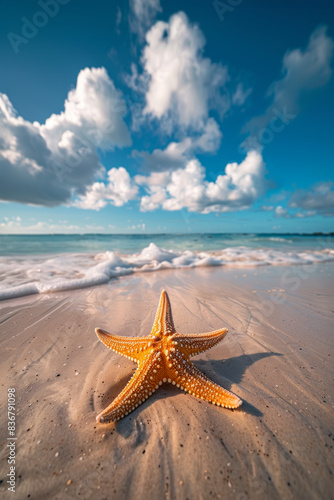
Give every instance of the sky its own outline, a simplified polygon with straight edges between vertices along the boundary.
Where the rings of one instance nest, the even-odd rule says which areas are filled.
[[[334,40],[334,6],[328,1],[246,0],[124,0],[120,1],[50,0],[0,0],[0,234],[45,233],[281,232],[334,231],[333,133],[334,91],[333,64]]]

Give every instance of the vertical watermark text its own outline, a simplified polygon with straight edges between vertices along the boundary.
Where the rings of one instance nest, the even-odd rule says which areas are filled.
[[[8,408],[8,435],[7,439],[8,457],[9,472],[7,474],[7,478],[8,490],[15,493],[16,481],[16,405],[15,388],[9,388],[8,391],[7,410]]]

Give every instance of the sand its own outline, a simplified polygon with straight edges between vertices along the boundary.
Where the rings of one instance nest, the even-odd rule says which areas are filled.
[[[1,498],[32,499],[227,499],[333,499],[333,370],[334,342],[333,265],[323,264],[316,267],[285,267],[229,270],[211,268],[143,273],[122,278],[100,287],[4,301],[0,304],[1,386]],[[177,331],[184,333],[199,333],[225,327],[229,327],[229,334],[219,345],[193,359],[196,366],[217,383],[234,392],[245,401],[239,410],[232,411],[217,407],[193,397],[168,384],[163,385],[154,395],[127,417],[115,424],[96,424],[95,417],[125,386],[137,365],[105,348],[97,339],[93,329],[98,326],[120,335],[142,336],[150,332],[162,287],[169,292]],[[6,475],[9,471],[7,439],[7,389],[14,387],[16,392],[16,495],[7,491]]]

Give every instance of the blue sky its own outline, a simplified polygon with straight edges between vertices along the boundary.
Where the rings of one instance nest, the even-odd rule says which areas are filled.
[[[332,126],[334,92],[333,63],[333,9],[328,1],[221,2],[145,0],[104,1],[52,0],[1,2],[0,47],[0,233],[97,232],[126,233],[149,232],[299,232],[332,231],[334,212]]]

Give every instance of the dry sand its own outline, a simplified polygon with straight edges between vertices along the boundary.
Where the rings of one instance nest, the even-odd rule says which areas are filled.
[[[238,270],[211,268],[144,273],[124,278],[104,286],[58,294],[33,296],[0,303],[1,343],[1,498],[32,499],[214,499],[333,499],[333,371],[334,342],[333,265],[324,264],[314,269],[303,267],[285,267]],[[96,338],[94,328],[98,326],[121,335],[142,336],[150,332],[162,287],[170,294],[176,330],[185,333],[199,333],[227,326],[230,333],[217,347],[193,359],[196,366],[216,382],[239,395],[245,401],[239,410],[233,411],[210,405],[166,384],[134,412],[116,424],[95,424],[95,417],[118,394],[129,379],[136,365],[105,348]],[[10,386],[16,389],[17,408],[16,431],[16,495],[7,492],[6,475],[9,471],[7,441],[7,391]]]

